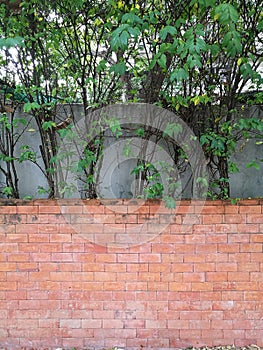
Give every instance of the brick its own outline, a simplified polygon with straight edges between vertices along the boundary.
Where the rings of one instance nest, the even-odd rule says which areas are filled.
[[[83,348],[84,342],[84,338],[71,338],[63,337],[62,340],[62,346],[66,348]],[[86,330],[85,330],[86,332],[88,331]],[[87,336],[87,333],[86,334]]]
[[[73,260],[73,254],[71,253],[62,253],[52,252],[51,257],[51,261],[62,262],[72,262]]]
[[[13,281],[1,281],[0,286],[0,291],[10,291],[17,290],[17,282]]]
[[[235,253],[239,252],[239,244],[218,244],[218,252],[221,253]]]
[[[205,239],[206,243],[210,244],[213,243],[227,243],[228,239],[228,234],[222,233],[217,233],[215,234],[211,233],[207,233]]]
[[[224,216],[224,220],[226,224],[237,224],[246,223],[246,215],[242,214],[229,214]]]
[[[176,273],[181,272],[193,272],[194,268],[194,264],[192,263],[176,263],[178,264],[173,264],[171,268],[171,271]]]
[[[145,254],[140,254],[139,256],[139,260],[137,260],[137,262],[144,263],[157,263],[161,262],[161,254],[159,253],[153,253],[147,254],[147,253]]]
[[[152,252],[155,253],[173,253],[174,251],[174,245],[172,244],[164,244],[160,243],[158,244],[154,244],[152,247]]]
[[[208,281],[209,282],[196,282],[192,283],[192,291],[209,291],[213,290],[213,284]]]
[[[247,291],[254,290],[258,290],[258,282],[234,282],[235,284],[235,288],[236,290]]]
[[[211,320],[211,327],[212,331],[214,328],[214,330],[221,329],[225,330],[229,329],[232,330],[233,326],[233,321],[231,320],[218,320],[215,319]]]
[[[235,271],[237,272],[228,272],[228,281],[244,282],[248,281],[246,282],[250,281],[250,276],[249,272],[239,272]]]
[[[169,291],[175,292],[186,291],[184,292],[188,291],[192,291],[192,288],[191,283],[187,283],[173,282],[169,282],[168,288],[169,286]]]
[[[84,252],[84,243],[72,243],[68,242],[70,243],[64,243],[62,246],[62,248],[63,252],[80,253]]]
[[[151,291],[168,291],[168,283],[166,282],[150,282],[152,281],[148,282],[148,290]]]
[[[23,243],[28,242],[28,236],[25,232],[24,234],[20,233],[16,233],[14,234],[8,234],[6,238],[6,242],[9,243]]]
[[[72,329],[76,328],[80,328],[81,326],[81,320],[67,319],[61,319],[60,322],[60,327],[63,327],[71,329],[74,328]]]
[[[48,243],[49,241],[49,235],[45,234],[28,234],[28,242],[33,243]]]
[[[182,260],[186,263],[204,263],[206,259],[206,255],[204,254],[200,254],[196,255],[198,254],[188,255],[188,254],[184,256]]]
[[[116,281],[116,276],[117,276],[115,272],[94,272],[94,281],[104,282],[107,281],[111,282],[112,281]]]
[[[79,272],[73,271],[72,276],[72,281],[92,281],[94,280],[94,276],[93,272]]]
[[[103,287],[105,291],[121,291],[125,290],[125,282],[110,282],[108,281],[103,283]]]
[[[216,267],[214,266],[218,266],[214,263],[200,263],[198,262],[194,264],[194,271],[197,272],[208,272],[208,271],[210,272],[215,271]]]
[[[88,272],[92,272],[99,271],[104,272],[104,269],[106,272],[106,269],[104,265],[105,264],[99,263],[95,263],[92,262],[88,263],[81,263],[82,271]]]
[[[66,205],[68,206],[61,205],[60,207],[62,215],[63,214],[82,214],[83,212],[83,206],[81,205]]]
[[[216,339],[220,338],[221,339],[226,339],[224,338],[224,334],[223,330],[219,329],[215,330],[210,329],[208,330],[204,329],[201,331],[202,337],[202,338],[207,339]]]
[[[211,205],[207,204],[209,205],[205,205],[202,210],[202,215],[210,214],[214,215],[215,214],[223,214],[225,211],[225,209],[223,205]]]
[[[240,246],[240,250],[241,254],[243,252],[252,252],[250,253],[259,252],[263,252],[263,244],[261,243],[241,243]]]
[[[205,280],[205,273],[201,272],[193,272],[189,273],[185,272],[184,274],[183,272],[183,282],[204,282]]]
[[[160,272],[167,273],[171,271],[171,264],[165,263],[154,263],[149,265],[149,272]]]
[[[138,275],[138,281],[153,281],[157,282],[161,280],[161,278],[160,273],[156,272],[139,272]],[[136,280],[137,276],[135,273],[134,280]],[[129,278],[128,279],[129,281]]]
[[[132,301],[136,299],[134,298],[138,298],[138,297],[136,292],[130,292],[117,290],[112,292],[112,300],[125,300]]]
[[[204,244],[206,240],[206,238],[204,234],[193,234],[191,235],[186,235],[185,238],[185,243],[188,244]]]
[[[174,329],[183,330],[181,329],[189,330],[189,320],[169,320],[167,321],[168,325],[168,328],[170,329]]]
[[[258,262],[263,262],[263,254],[261,253],[253,253],[253,261]],[[251,256],[251,254],[249,253],[246,255]]]
[[[250,242],[253,243],[263,243],[263,234],[259,234],[260,233],[256,234],[251,234],[250,237]]]
[[[199,340],[201,337],[201,330],[196,329],[192,329],[186,330],[182,329],[181,331],[180,329],[180,339],[184,340],[184,339],[188,341],[195,340]]]
[[[84,253],[80,252],[81,253],[73,253],[72,257],[72,261],[74,261],[82,263],[91,263],[95,262],[95,256],[92,252],[92,254],[88,253]]]
[[[236,224],[232,224],[218,223],[220,224],[216,224],[215,229],[216,232],[219,233],[236,233],[237,231],[237,226]]]
[[[260,282],[258,281],[262,282],[263,280],[263,273],[261,272],[251,272],[250,275],[250,280],[252,281],[256,281]]]
[[[51,261],[51,254],[45,253],[33,253],[30,255],[32,260],[35,262],[47,262]]]
[[[149,329],[157,329],[166,328],[166,320],[146,320],[146,328]]]
[[[16,271],[16,263],[12,262],[1,262],[0,265],[0,271]]]
[[[237,227],[237,231],[241,233],[260,233],[260,228],[259,224],[247,223],[245,224],[238,224]]]
[[[8,261],[11,262],[28,262],[30,258],[30,257],[29,253],[16,253],[14,254],[9,254],[8,257]],[[1,271],[1,266],[0,269]]]
[[[0,205],[0,213],[3,214],[16,214],[17,212],[17,207],[15,206],[10,206]]]
[[[153,264],[143,263],[131,263],[130,265],[130,263],[126,265],[127,272],[137,272],[141,271],[142,272],[149,271],[149,266],[153,266]]]
[[[223,263],[220,262],[216,264],[216,271],[237,271],[238,267],[238,264],[235,262],[231,262],[227,263],[223,262]]]
[[[129,283],[131,282],[126,282],[126,290],[129,291],[144,291],[148,290],[147,286],[147,282],[140,282],[132,283],[134,282]]]
[[[62,244],[60,243],[49,243],[45,244],[39,244],[38,247],[40,248],[38,248],[40,252],[45,252],[49,253],[58,252],[62,252]]]
[[[206,272],[206,281],[213,282],[221,282],[228,281],[228,276],[227,272]]]
[[[39,231],[39,225],[37,224],[18,224],[20,225],[16,225],[16,233],[19,234],[29,234],[29,233],[33,234],[37,234]]]
[[[237,339],[244,339],[245,337],[245,330],[240,330],[230,329],[228,330],[223,330],[224,337],[228,338]]]
[[[247,301],[256,301],[263,300],[263,292],[261,291],[245,291],[244,294],[244,300]]]
[[[184,260],[186,256],[191,256],[193,255],[176,254],[162,254],[161,257],[163,263],[173,263],[171,264],[179,263],[183,263]],[[190,260],[189,262],[191,262]]]
[[[56,205],[44,205],[46,206],[41,205],[40,207],[39,205],[39,214],[61,214],[61,210],[60,206]]]
[[[26,272],[7,272],[6,275],[7,278],[5,279],[8,281],[24,281],[28,280],[28,273]]]
[[[117,255],[117,261],[120,263],[127,263],[132,262],[130,263],[138,262],[139,260],[139,255],[136,253],[132,254],[126,253],[120,253],[118,254]]]
[[[174,253],[175,253],[178,254],[176,253],[193,254],[195,251],[195,245],[193,244],[175,244],[174,247]],[[198,246],[200,246],[199,244]]]
[[[36,281],[48,281],[50,278],[50,273],[47,271],[39,271],[37,272],[29,272],[29,281],[33,282]],[[52,273],[54,273],[53,271]]]
[[[229,262],[235,262],[239,264],[240,263],[244,263],[251,262],[251,253],[239,253],[237,254],[229,254]],[[253,260],[255,260],[256,262],[255,256],[259,257],[263,255],[262,254],[259,256],[258,253],[253,253]],[[263,259],[262,260],[263,262]]]
[[[60,243],[70,242],[68,243],[72,242],[72,238],[71,234],[62,234],[54,233],[50,233],[49,236],[49,240],[51,243],[62,242]]]
[[[235,214],[239,213],[239,210],[240,206],[236,204],[235,205],[233,204],[231,205],[225,205],[225,214]]]
[[[215,214],[211,215],[204,215],[202,218],[202,222],[204,225],[215,224],[221,224],[223,221],[223,215],[218,214]]]
[[[228,242],[231,243],[246,243],[250,241],[250,235],[248,234],[229,234],[228,237]]]
[[[193,229],[193,233],[198,234],[207,234],[211,233],[210,234],[215,232],[215,226],[214,224],[206,225],[199,224],[195,224]]]
[[[202,313],[198,311],[181,311],[180,314],[180,319],[183,320],[201,320],[202,318]]]
[[[207,292],[202,292],[200,295],[202,302],[203,300],[207,301],[211,301],[220,300],[222,299],[222,293],[218,291],[209,291]]]
[[[260,214],[261,212],[261,207],[258,205],[241,205],[239,209],[239,210],[240,213],[249,214],[247,213],[252,214]]]
[[[124,328],[123,326],[123,322],[122,320],[114,319],[103,319],[102,322],[103,323],[102,326],[104,329],[110,328],[108,329],[113,329]]]
[[[196,253],[198,254],[207,253],[205,254],[213,253],[217,253],[218,249],[217,251],[217,244],[212,244],[212,243],[210,244],[200,244],[196,246]]]

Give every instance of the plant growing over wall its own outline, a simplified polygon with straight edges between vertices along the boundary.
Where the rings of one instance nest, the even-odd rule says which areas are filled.
[[[15,44],[16,51],[6,50],[6,61],[1,64],[1,74],[8,71],[6,83],[13,83],[24,97],[24,111],[33,116],[41,141],[40,147],[32,152],[41,156],[43,164],[31,156],[30,161],[34,161],[42,170],[47,180],[49,197],[58,196],[58,173],[53,169],[57,160],[58,141],[64,134],[58,126],[66,121],[58,117],[58,104],[76,102],[83,104],[82,116],[72,116],[73,121],[86,115],[88,111],[119,101],[140,101],[159,105],[178,114],[195,133],[205,152],[210,172],[210,196],[230,197],[229,175],[237,169],[231,158],[241,140],[248,140],[256,136],[258,144],[262,141],[262,121],[258,117],[244,118],[245,112],[251,104],[262,105],[262,77],[260,72],[262,61],[262,4],[260,0],[253,1],[237,0],[224,3],[215,0],[163,1],[83,1],[61,0],[61,2],[30,0],[11,7],[5,2],[1,4],[0,22],[2,46],[8,49]],[[103,146],[101,141],[89,145],[79,165],[86,174],[88,196],[95,197],[94,174]],[[173,145],[172,150],[175,163],[182,162],[181,151],[177,145]],[[155,134],[151,128],[145,128],[143,137]],[[256,162],[252,159],[248,166],[257,167]],[[244,90],[249,96],[245,97]]]

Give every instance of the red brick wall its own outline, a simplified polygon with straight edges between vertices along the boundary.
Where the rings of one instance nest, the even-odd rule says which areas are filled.
[[[2,200],[0,207],[0,346],[12,349],[19,347],[69,347],[105,348],[115,346],[137,349],[141,346],[151,348],[174,348],[191,346],[234,344],[241,347],[253,343],[263,347],[263,200],[251,200],[241,201],[234,205],[220,201],[201,203],[181,202],[173,212],[157,202],[126,201],[84,202],[71,200],[59,203],[55,201],[43,200],[28,202]]]

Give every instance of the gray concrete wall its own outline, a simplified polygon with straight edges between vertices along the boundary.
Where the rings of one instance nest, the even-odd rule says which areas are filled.
[[[131,172],[136,164],[136,159],[129,157],[126,159],[120,156],[123,145],[117,144],[114,147],[114,138],[108,137],[105,143],[105,149],[111,149],[109,160],[109,152],[107,152],[107,158],[103,158],[100,167],[101,174],[98,188],[100,196],[106,198],[125,198],[134,196],[134,189],[135,179]],[[263,144],[257,145],[252,141],[246,143],[242,150],[238,147],[232,159],[237,163],[240,173],[232,174],[230,180],[231,192],[231,196],[243,198],[252,197],[263,197],[263,163],[260,163],[260,169],[257,170],[253,168],[247,169],[246,165],[250,160],[263,160]],[[19,177],[19,187],[21,197],[27,196],[38,197],[46,197],[46,194],[39,195],[37,191],[38,186],[48,188],[47,183],[44,175],[38,167],[30,162],[27,161],[17,165]],[[28,145],[37,152],[37,156],[40,166],[43,166],[39,149],[40,141],[36,126],[33,119],[29,126],[21,137],[17,146],[19,148],[24,145]],[[67,116],[73,113],[76,121],[80,120],[83,116],[83,107],[80,105],[74,105],[73,110],[68,106],[62,106],[58,111],[58,121],[63,120]],[[180,174],[181,188],[186,187],[183,197],[190,197],[190,185],[187,186],[188,178],[189,174]],[[248,116],[255,116],[262,117],[263,115],[261,108],[252,107],[248,112]],[[20,117],[24,117],[29,120],[29,116],[23,113],[21,109],[16,112]],[[0,183],[5,182],[1,174]],[[81,196],[78,192],[73,196]]]

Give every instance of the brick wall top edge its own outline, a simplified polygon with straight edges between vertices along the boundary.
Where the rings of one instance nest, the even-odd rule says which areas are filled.
[[[159,205],[164,206],[164,202],[162,200],[154,199],[145,200],[141,199],[87,199],[83,200],[74,198],[76,199],[37,199],[33,200],[13,199],[0,199],[0,206],[55,206],[59,205],[64,206],[73,206],[77,205],[94,206],[104,205],[109,206],[113,205],[134,206],[153,206]],[[256,199],[243,199],[239,200],[235,203],[232,203],[231,200],[185,200],[185,199],[177,201],[177,207],[182,206],[188,206],[192,205],[197,206],[235,206],[240,205],[244,206],[259,205],[263,205],[263,198]]]

